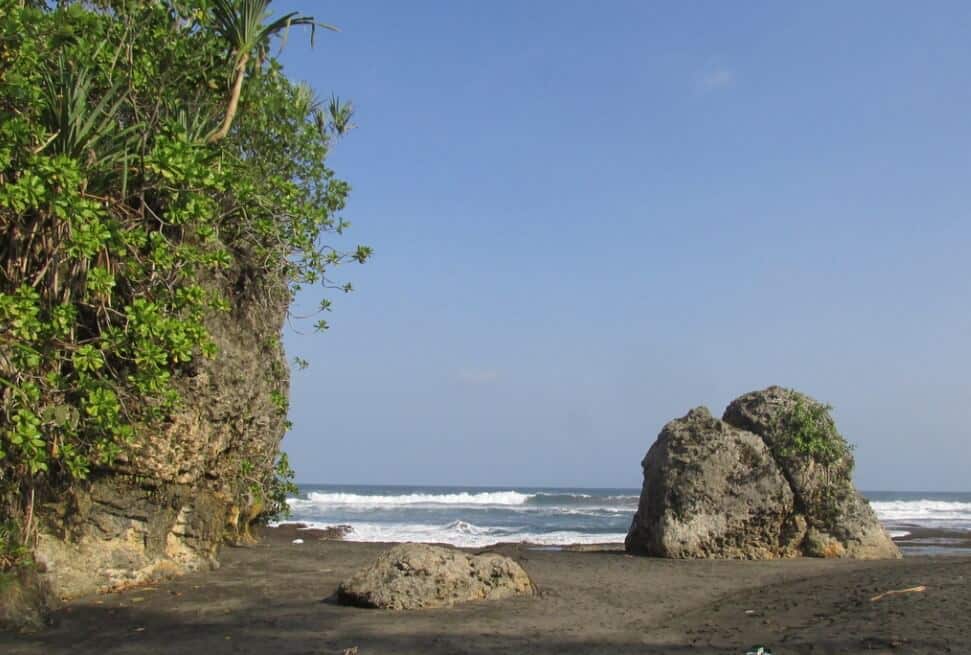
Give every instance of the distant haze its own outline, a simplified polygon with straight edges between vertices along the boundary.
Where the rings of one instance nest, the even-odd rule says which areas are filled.
[[[284,441],[301,482],[638,487],[641,459],[664,423],[703,403],[718,415],[735,396],[773,384],[794,387],[834,406],[839,429],[856,446],[858,486],[867,490],[971,490],[971,24],[968,2],[675,3],[549,2],[275,2],[275,11],[300,11],[341,27],[340,34],[319,31],[314,51],[303,35],[291,34],[282,56],[292,76],[309,81],[324,100],[334,93],[355,103],[357,128],[335,145],[329,164],[354,187],[344,216],[353,223],[340,246],[372,245],[374,261],[333,272],[357,291],[336,296],[327,334],[296,321],[286,334],[288,353],[311,360],[311,368],[293,374],[292,432]],[[317,306],[320,291],[302,293],[296,314]]]

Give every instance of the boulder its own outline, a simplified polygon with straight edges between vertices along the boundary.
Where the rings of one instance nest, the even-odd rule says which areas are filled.
[[[676,558],[715,558],[766,559],[794,549],[801,535],[792,522],[794,502],[792,491],[765,444],[757,435],[733,427],[713,417],[706,408],[700,407],[666,425],[643,461],[644,481],[639,507],[626,540],[626,549],[631,553]]]
[[[399,610],[450,606],[457,603],[475,600],[492,600],[535,593],[535,588],[528,575],[519,564],[510,558],[492,553],[473,555],[454,549],[422,544],[400,544],[381,554],[375,563],[361,570],[340,585],[337,594],[339,602],[356,606]]]
[[[662,557],[764,559],[800,556],[870,558],[900,558],[900,553],[868,504],[853,487],[851,476],[853,465],[851,449],[837,431],[826,406],[798,392],[775,386],[742,396],[731,403],[719,421],[702,406],[665,425],[643,461],[644,481],[638,509],[624,544],[628,552]]]
[[[874,511],[853,485],[852,474],[855,463],[851,448],[838,432],[826,406],[801,393],[773,385],[765,390],[748,393],[733,401],[725,410],[723,420],[732,425],[758,434],[772,452],[792,488],[797,511],[805,518],[808,526],[807,537],[803,549],[804,554],[812,556],[836,556],[865,559],[901,558],[899,550],[879,522]],[[817,421],[830,443],[814,443],[804,435],[793,444],[793,435],[799,431],[799,425],[792,425],[792,416],[802,417],[802,423]]]
[[[326,540],[342,540],[353,531],[352,526],[347,524],[340,524],[338,525],[328,526],[319,530],[319,538]]]

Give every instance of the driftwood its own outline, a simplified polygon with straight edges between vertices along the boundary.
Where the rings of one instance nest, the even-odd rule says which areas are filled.
[[[887,596],[898,595],[909,593],[917,593],[926,591],[927,587],[923,585],[913,587],[895,590],[890,590],[876,595],[870,598],[870,602],[876,602]]]

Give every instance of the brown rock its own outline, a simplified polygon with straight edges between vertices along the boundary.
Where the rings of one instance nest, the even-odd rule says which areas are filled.
[[[472,555],[454,549],[422,544],[400,544],[383,553],[374,564],[361,570],[349,579],[341,583],[338,589],[338,600],[345,604],[394,610],[440,607],[473,600],[492,600],[535,593],[535,588],[527,573],[511,558],[492,553]]]

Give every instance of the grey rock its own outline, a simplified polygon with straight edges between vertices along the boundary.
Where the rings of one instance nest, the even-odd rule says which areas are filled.
[[[793,513],[793,494],[763,441],[756,435],[733,427],[713,417],[706,408],[700,407],[666,425],[642,462],[645,480],[638,510],[626,540],[626,549],[632,553],[673,558],[719,558],[761,559],[774,557],[781,551],[791,547],[790,524]]]
[[[400,544],[381,554],[373,564],[359,571],[339,586],[337,597],[341,603],[365,607],[400,610],[450,606],[456,603],[478,600],[493,600],[535,593],[535,587],[524,569],[512,559],[495,553],[472,555],[454,549],[422,544]]]
[[[855,488],[852,482],[854,459],[850,448],[836,430],[836,426],[827,414],[825,419],[842,445],[841,454],[831,462],[823,462],[791,452],[786,447],[781,418],[799,402],[804,406],[820,406],[818,401],[792,390],[774,386],[761,391],[745,394],[729,404],[722,419],[738,427],[752,431],[763,438],[791,484],[797,509],[806,517],[809,529],[803,550],[805,555],[870,559],[901,558],[900,551],[883,528],[869,504]]]
[[[880,524],[873,510],[852,485],[853,456],[827,414],[822,419],[833,433],[834,455],[812,456],[793,448],[783,423],[794,406],[820,407],[818,402],[800,393],[775,386],[739,397],[728,406],[722,420],[714,419],[703,406],[665,425],[643,461],[644,481],[638,509],[624,544],[629,553],[666,557],[764,559],[799,556],[862,558],[900,558],[900,552]]]

